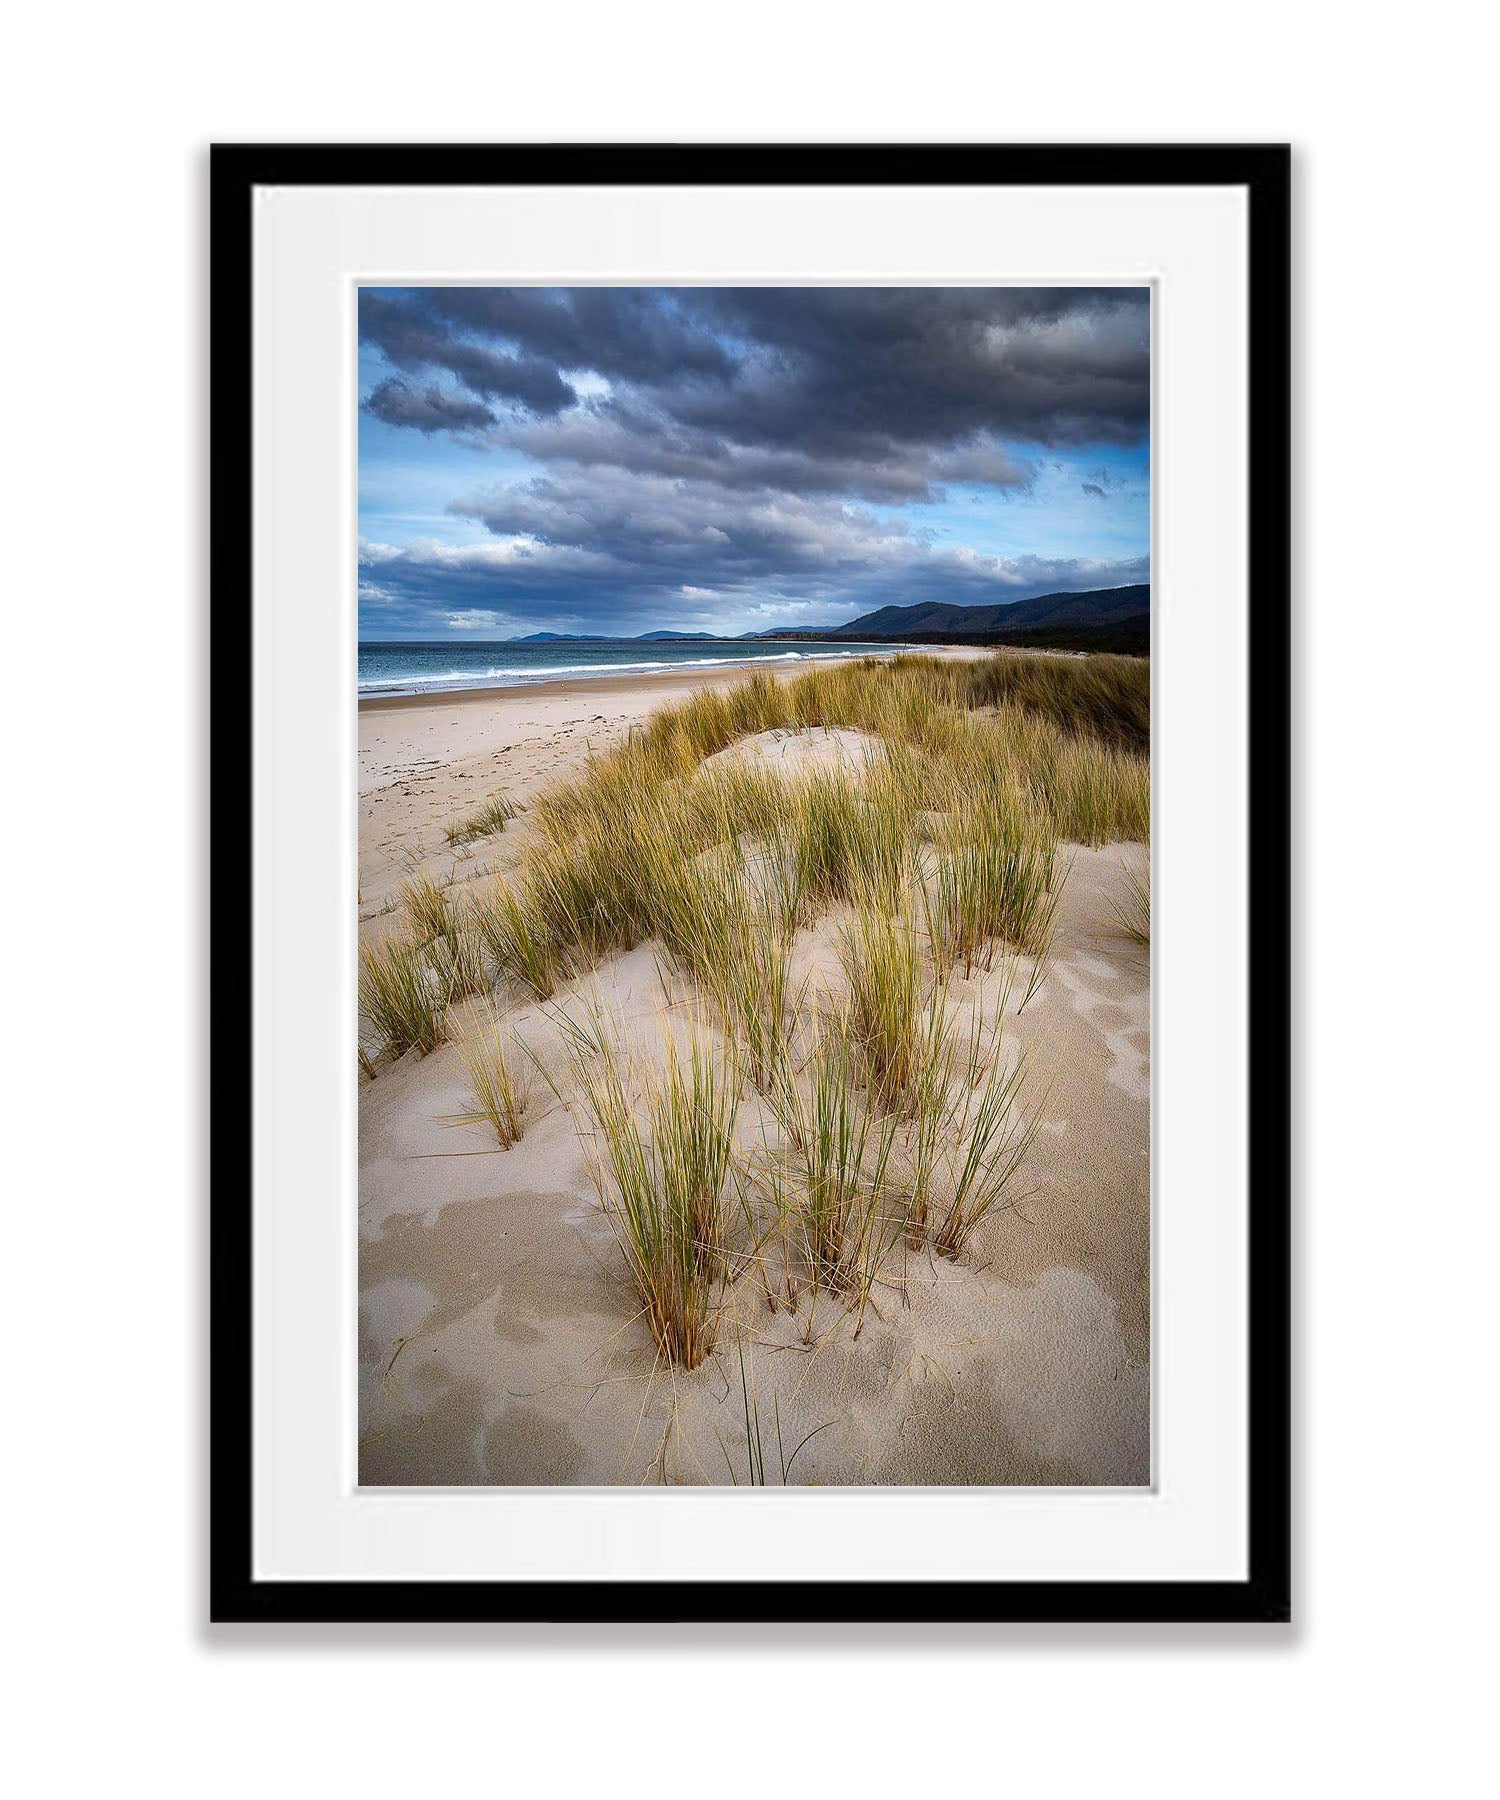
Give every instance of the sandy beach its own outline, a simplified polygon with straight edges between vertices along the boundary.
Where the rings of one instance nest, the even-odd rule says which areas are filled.
[[[567,1063],[555,1006],[508,994],[505,1021],[535,1061],[522,1138],[503,1151],[484,1127],[448,1122],[466,1109],[464,1067],[454,1044],[403,1056],[360,1085],[360,1481],[377,1484],[691,1484],[747,1478],[741,1353],[762,1423],[776,1416],[789,1448],[808,1436],[792,1478],[801,1484],[1140,1484],[1149,1481],[1149,951],[1125,936],[1116,913],[1124,869],[1145,870],[1144,845],[1111,843],[1069,847],[1052,951],[1038,990],[1017,1016],[1013,993],[1004,1028],[1044,1084],[1039,1130],[1014,1203],[984,1220],[960,1260],[901,1244],[854,1334],[825,1299],[818,1318],[747,1281],[731,1290],[716,1351],[691,1372],[662,1364],[646,1331],[567,1096]],[[525,808],[544,785],[616,744],[667,700],[745,679],[728,668],[364,702],[359,713],[359,897],[362,940],[376,943],[398,924],[398,884],[420,869],[458,894],[514,867],[536,829]],[[681,1024],[692,998],[646,943],[604,959],[557,994],[559,1004],[598,1002],[648,1060]],[[795,977],[836,1002],[841,984],[837,909],[796,933]],[[497,790],[524,810],[501,834],[452,849],[443,828]],[[839,762],[861,750],[817,728],[722,753]],[[947,989],[956,1020],[991,1017],[1002,1004],[1000,967],[955,973]],[[739,1110],[737,1140],[761,1125],[753,1094]]]
[[[422,865],[444,881],[455,871],[442,831],[444,822],[476,805],[490,789],[499,788],[522,804],[546,781],[580,765],[589,755],[617,744],[656,707],[705,688],[729,688],[747,678],[744,666],[550,680],[529,686],[362,699],[359,704],[359,886],[362,923],[378,917],[403,875]],[[492,840],[457,862],[458,879],[471,880],[504,863],[516,842]],[[959,647],[930,653],[970,661],[976,653]]]

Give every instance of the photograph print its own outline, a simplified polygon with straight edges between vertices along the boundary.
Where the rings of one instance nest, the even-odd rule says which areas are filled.
[[[360,288],[358,292],[358,1214],[358,1481],[366,1487],[1138,1487],[1151,1483],[1151,294],[1147,287]]]

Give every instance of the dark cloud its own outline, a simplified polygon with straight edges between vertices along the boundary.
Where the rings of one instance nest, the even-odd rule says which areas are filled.
[[[833,623],[885,604],[943,601],[959,604],[991,603],[1059,590],[1114,586],[1148,579],[1147,558],[1106,559],[987,556],[828,499],[800,500],[784,495],[704,495],[685,483],[638,483],[613,472],[582,493],[550,477],[463,503],[459,511],[484,523],[495,536],[480,542],[361,546],[361,607],[366,626],[385,632],[419,631],[479,613],[503,636],[517,618],[531,621],[526,627],[626,635],[670,623],[678,628],[726,632]]]
[[[961,289],[535,290],[450,288],[391,293],[366,289],[361,295],[361,336],[403,370],[445,369],[483,399],[507,399],[570,430],[574,459],[640,467],[643,454],[752,468],[750,479],[855,491],[875,468],[886,492],[922,493],[944,457],[967,461],[975,472],[950,478],[986,480],[985,461],[1005,471],[997,485],[1014,485],[1016,466],[998,447],[1002,438],[1049,445],[1139,441],[1146,432],[1149,406],[1148,293],[1143,289]],[[609,391],[589,405],[568,413],[575,394],[562,372],[599,376]]]
[[[513,343],[563,368],[590,369],[606,376],[648,383],[704,377],[727,380],[735,375],[736,361],[697,310],[697,290],[583,288],[564,290],[474,288],[421,289],[418,299],[429,316],[444,326]]]
[[[640,475],[663,475],[739,489],[771,489],[804,495],[831,494],[874,503],[926,503],[942,497],[944,482],[978,482],[1007,491],[1028,489],[1035,477],[1034,465],[994,443],[976,439],[947,450],[895,448],[880,456],[818,455],[806,449],[740,445],[705,430],[684,427],[666,415],[651,417],[636,408],[627,413],[586,406],[554,419],[518,422],[504,430],[505,444],[556,468],[611,467]]]
[[[708,481],[643,476],[612,468],[555,472],[453,503],[452,512],[479,520],[497,537],[525,539],[547,548],[591,551],[609,559],[618,579],[629,573],[629,585],[656,586],[674,581],[720,586],[830,575],[864,569],[920,541],[903,522],[882,521],[866,509],[818,498],[765,489],[743,491]]]
[[[990,499],[1031,495],[1058,457],[1082,448],[1144,444],[1149,410],[1149,297],[1147,289],[501,289],[457,288],[362,292],[360,338],[379,355],[365,409],[388,425],[505,451],[535,471],[452,501],[449,511],[487,533],[487,542],[366,548],[361,593],[375,629],[407,630],[449,619],[524,620],[553,629],[635,630],[666,623],[704,630],[825,622],[883,604],[938,600],[972,603],[1143,579],[1145,561],[987,556],[919,527],[920,513],[962,483]],[[1092,470],[1083,491],[1103,499],[1111,479]]]
[[[390,378],[376,385],[364,402],[367,412],[389,424],[411,427],[423,432],[478,430],[494,423],[494,414],[481,402],[435,385],[418,388],[402,378]]]
[[[400,370],[445,369],[480,398],[505,400],[538,414],[558,413],[575,402],[575,393],[548,359],[524,352],[498,351],[441,326],[431,318],[418,297],[393,298],[367,289],[360,296],[360,339],[378,348]]]
[[[875,445],[947,445],[985,433],[1047,444],[1140,440],[1147,426],[1149,401],[1148,292],[1142,289],[763,289],[705,292],[700,305],[747,347],[733,390],[677,386],[673,411],[686,422],[722,426],[735,419],[737,432],[754,442],[785,442],[864,455]]]

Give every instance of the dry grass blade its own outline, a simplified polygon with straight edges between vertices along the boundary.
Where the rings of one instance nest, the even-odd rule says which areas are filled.
[[[1027,1065],[1023,1054],[1010,1065],[997,1053],[981,1086],[966,1098],[956,1116],[959,1149],[952,1163],[945,1201],[929,1232],[936,1252],[953,1259],[961,1254],[975,1229],[994,1211],[1009,1203],[1013,1183],[1029,1153],[1040,1127],[1045,1095],[1031,1105],[1022,1104]]]
[[[505,1045],[503,1025],[499,1015],[491,1008],[478,1025],[455,1026],[453,1035],[468,1076],[473,1104],[472,1110],[452,1116],[448,1122],[456,1124],[489,1123],[502,1150],[508,1150],[522,1137],[524,1116],[529,1102],[529,1077],[526,1068],[513,1069]]]
[[[765,1448],[760,1415],[759,1397],[753,1375],[747,1365],[743,1331],[736,1331],[741,1397],[745,1428],[746,1486],[768,1486]],[[780,1485],[786,1486],[796,1461],[811,1440],[837,1421],[828,1420],[808,1431],[788,1455],[782,1425],[779,1397],[773,1396],[773,1417]],[[720,1435],[719,1441],[733,1486],[742,1485],[728,1448]]]

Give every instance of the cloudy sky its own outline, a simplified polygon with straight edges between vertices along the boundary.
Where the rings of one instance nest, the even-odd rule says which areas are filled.
[[[842,622],[881,605],[936,601],[975,605],[1149,579],[1149,337],[1147,289],[455,289],[363,290],[360,305],[360,635],[363,640],[509,637],[542,630],[628,636],[655,629],[735,633]]]

